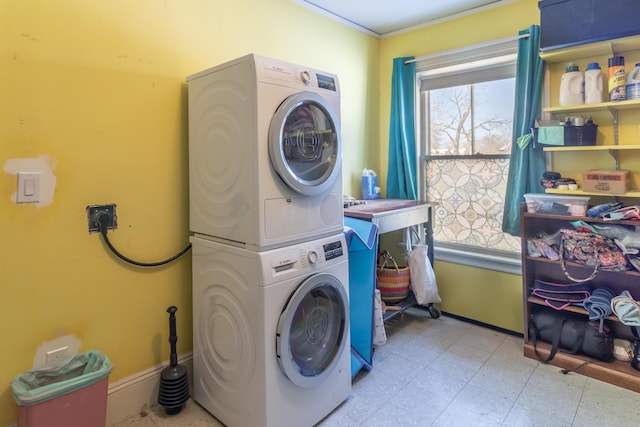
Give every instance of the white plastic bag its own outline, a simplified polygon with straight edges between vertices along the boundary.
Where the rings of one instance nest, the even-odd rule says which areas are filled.
[[[373,346],[380,346],[385,344],[387,340],[386,332],[384,326],[382,307],[381,295],[379,290],[375,288],[374,301],[374,327]]]
[[[440,303],[441,301],[438,291],[435,273],[429,259],[427,245],[420,244],[415,246],[407,255],[407,260],[411,273],[411,287],[416,299],[417,303],[421,305],[427,305],[431,303]]]

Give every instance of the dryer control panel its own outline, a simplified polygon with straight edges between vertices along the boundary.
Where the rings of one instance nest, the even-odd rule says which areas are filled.
[[[331,96],[339,94],[339,84],[337,75],[308,67],[282,61],[257,55],[249,55],[255,62],[256,77],[259,82],[286,86],[303,90],[309,90]]]

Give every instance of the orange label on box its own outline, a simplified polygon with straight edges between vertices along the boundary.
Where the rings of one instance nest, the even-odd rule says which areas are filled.
[[[601,180],[616,181],[620,181],[627,180],[625,176],[621,174],[613,174],[591,173],[585,173],[585,175],[586,179],[593,180]]]
[[[583,190],[588,191],[611,193],[616,193],[620,194],[628,191],[629,171],[623,170],[593,170],[589,171],[583,172],[582,176],[583,180],[582,184]]]

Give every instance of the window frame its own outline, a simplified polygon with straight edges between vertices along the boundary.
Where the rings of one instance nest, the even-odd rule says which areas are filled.
[[[423,200],[427,200],[426,169],[426,162],[430,160],[451,158],[460,159],[464,157],[475,158],[487,157],[496,158],[510,158],[510,155],[504,155],[436,156],[431,156],[427,150],[428,140],[423,136],[427,130],[423,117],[425,117],[425,101],[428,97],[423,94],[424,78],[428,77],[440,79],[446,79],[447,72],[451,72],[458,81],[460,75],[469,74],[471,70],[482,71],[503,67],[506,62],[514,66],[517,59],[518,41],[519,37],[511,37],[494,41],[470,46],[416,59],[415,83],[416,99],[416,141],[418,180],[418,190]],[[521,271],[521,252],[514,252],[484,248],[456,243],[438,242],[434,241],[434,256],[436,260],[520,275]]]

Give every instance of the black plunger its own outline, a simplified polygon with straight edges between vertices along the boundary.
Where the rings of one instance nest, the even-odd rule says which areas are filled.
[[[184,403],[190,398],[187,368],[182,365],[178,364],[176,349],[177,338],[176,331],[176,319],[175,314],[177,310],[176,306],[171,306],[166,310],[169,314],[169,322],[170,332],[169,341],[171,346],[170,365],[162,370],[161,374],[158,398],[158,403],[165,407],[166,414],[171,415],[177,414],[182,410]]]

